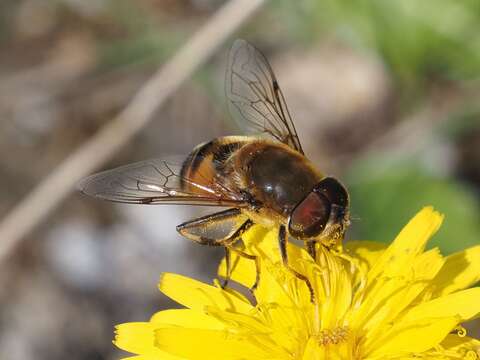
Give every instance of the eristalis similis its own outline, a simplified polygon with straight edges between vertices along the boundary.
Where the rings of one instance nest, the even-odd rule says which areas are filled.
[[[241,235],[254,224],[278,228],[279,248],[284,265],[298,278],[306,282],[314,302],[313,287],[307,278],[289,266],[287,254],[288,235],[303,241],[312,258],[316,259],[316,243],[331,249],[340,243],[349,224],[349,193],[336,178],[324,176],[305,156],[293,122],[277,80],[265,56],[253,46],[244,40],[236,40],[231,48],[226,75],[225,90],[230,110],[248,132],[255,132],[258,136],[226,136],[198,145],[190,154],[181,166],[175,166],[167,161],[158,159],[143,161],[98,173],[84,179],[79,185],[80,190],[88,195],[116,202],[140,204],[182,204],[227,207],[225,210],[177,225],[177,231],[186,238],[205,245],[225,247],[227,273],[224,286],[226,286],[231,272],[230,251],[255,261],[257,274],[252,290],[258,285],[260,270],[259,259],[235,245],[241,242]]]

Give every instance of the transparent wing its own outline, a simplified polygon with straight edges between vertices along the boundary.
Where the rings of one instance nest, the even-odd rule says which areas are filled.
[[[241,125],[249,131],[268,134],[277,140],[286,144],[303,154],[302,148],[296,130],[277,80],[269,63],[264,55],[252,45],[243,40],[236,40],[230,51],[225,84],[225,89],[230,111],[236,120],[241,121]]]
[[[181,175],[181,165],[158,159],[152,159],[119,167],[92,175],[82,180],[77,186],[82,193],[92,196],[115,202],[138,204],[182,204],[216,206],[231,206],[240,207],[246,205],[240,196],[223,185],[218,183],[211,179],[207,179],[201,185]]]

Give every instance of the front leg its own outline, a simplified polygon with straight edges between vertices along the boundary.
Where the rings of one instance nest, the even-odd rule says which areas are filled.
[[[315,261],[316,261],[317,255],[316,241],[314,240],[310,240],[306,241],[307,250],[310,255],[313,259]]]
[[[285,226],[281,225],[279,229],[279,236],[278,236],[281,255],[284,266],[296,277],[301,280],[304,281],[309,290],[310,294],[310,301],[315,305],[315,295],[314,290],[309,279],[305,275],[301,274],[291,267],[288,263],[287,242],[287,238]]]

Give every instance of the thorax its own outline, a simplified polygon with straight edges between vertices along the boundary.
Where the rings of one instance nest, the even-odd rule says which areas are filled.
[[[311,190],[316,183],[323,177],[303,155],[282,144],[270,141],[258,140],[243,145],[231,159],[232,166],[240,170],[238,180],[239,189],[251,197],[263,214],[282,218],[286,218],[295,205],[299,203]]]

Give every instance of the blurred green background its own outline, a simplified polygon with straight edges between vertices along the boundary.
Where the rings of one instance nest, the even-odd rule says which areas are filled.
[[[245,38],[264,51],[271,62],[283,90],[307,154],[326,173],[337,176],[348,186],[352,199],[353,225],[347,237],[391,242],[403,225],[422,207],[430,204],[446,215],[445,223],[430,245],[440,247],[444,255],[480,243],[480,2],[476,0],[369,0],[272,0],[233,36]],[[148,77],[166,60],[225,2],[218,0],[1,0],[0,11],[0,184],[4,190],[0,195],[0,210],[3,216],[49,172],[123,108]],[[35,233],[30,236],[0,270],[0,359],[112,359],[120,356],[109,342],[114,324],[142,320],[161,307],[172,306],[155,291],[158,277],[162,271],[178,272],[211,281],[222,251],[202,248],[177,236],[173,226],[198,214],[197,209],[141,207],[107,204],[73,195]],[[186,154],[197,144],[218,136],[239,132],[226,110],[223,88],[223,77],[229,44],[225,44],[204,67],[167,102],[151,123],[105,167],[173,153]],[[480,337],[478,327],[471,325],[471,333]]]

